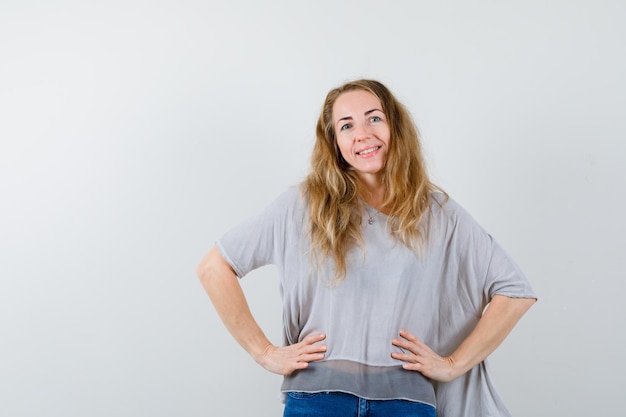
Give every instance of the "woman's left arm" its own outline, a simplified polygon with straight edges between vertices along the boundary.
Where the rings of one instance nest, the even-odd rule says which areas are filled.
[[[400,338],[393,339],[392,344],[405,350],[406,353],[395,352],[390,355],[394,358],[404,362],[403,369],[419,371],[427,377],[437,381],[447,382],[459,377],[481,362],[498,347],[510,332],[518,321],[535,302],[535,298],[513,298],[500,295],[495,295],[474,329],[449,357],[442,357],[437,354],[414,335],[404,330],[400,330]]]

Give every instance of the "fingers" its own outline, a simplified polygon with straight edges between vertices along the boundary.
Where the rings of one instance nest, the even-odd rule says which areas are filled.
[[[323,334],[316,334],[314,335],[310,335],[306,337],[300,342],[294,345],[293,346],[302,354],[312,354],[326,352],[327,348],[325,344],[318,343],[325,339],[327,337]]]
[[[391,358],[404,362],[402,366],[406,369],[422,371],[423,362],[426,358],[417,353],[409,351],[407,352],[391,352]]]
[[[314,334],[306,337],[298,343],[291,345],[279,347],[271,345],[266,350],[259,362],[264,368],[272,372],[283,375],[288,375],[297,370],[308,368],[308,363],[324,359],[328,347],[324,344],[318,343],[326,339],[325,334]]]
[[[300,342],[296,345],[313,346],[326,346],[318,343],[320,342],[326,338],[326,334],[314,334],[306,337]]]
[[[399,335],[405,339],[410,341],[414,341],[419,340],[415,335],[407,331],[407,330],[402,329],[399,331]]]
[[[424,345],[418,337],[411,333],[405,330],[401,329],[399,332],[400,337],[402,338],[401,340],[405,341],[411,344],[419,345],[424,346]]]
[[[306,337],[296,344],[280,347],[272,346],[268,348],[260,363],[266,369],[272,372],[284,375],[288,375],[297,370],[303,369],[307,368],[310,362],[318,361],[324,359],[327,348],[326,344],[319,343],[326,338],[325,334],[314,334]]]
[[[327,348],[325,344],[318,343],[322,341],[327,337],[323,334],[314,334],[306,337],[300,342],[291,346],[285,347],[286,350],[292,350],[294,355],[292,360],[295,361],[295,369],[303,369],[307,367],[309,362],[318,361],[324,359]]]
[[[402,367],[407,370],[417,371],[429,378],[440,381],[448,381],[453,379],[452,372],[452,364],[450,358],[445,358],[440,356],[413,334],[402,329],[399,333],[400,337],[392,340],[393,345],[402,349],[402,352],[392,352],[391,357],[402,362]]]
[[[399,334],[400,338],[394,338],[391,345],[401,348],[404,352],[391,352],[391,358],[404,362],[402,366],[404,369],[420,371],[422,366],[421,360],[420,360],[422,353],[422,342],[413,334],[405,330],[400,330]]]
[[[416,355],[423,354],[428,348],[421,340],[411,333],[405,330],[400,330],[399,334],[401,338],[394,338],[392,341],[392,345],[408,351]]]

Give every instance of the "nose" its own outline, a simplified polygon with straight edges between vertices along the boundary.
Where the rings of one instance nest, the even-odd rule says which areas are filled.
[[[354,139],[358,141],[360,141],[366,139],[370,136],[371,133],[369,127],[365,124],[361,123],[356,125],[353,132],[354,132]]]

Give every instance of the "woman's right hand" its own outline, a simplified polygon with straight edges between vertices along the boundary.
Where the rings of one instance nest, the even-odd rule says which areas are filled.
[[[327,337],[323,334],[314,334],[306,337],[300,342],[289,346],[279,347],[272,345],[268,345],[259,357],[255,359],[262,367],[271,372],[282,375],[289,375],[295,371],[307,368],[309,362],[318,361],[323,359],[327,348],[325,344],[318,343]]]

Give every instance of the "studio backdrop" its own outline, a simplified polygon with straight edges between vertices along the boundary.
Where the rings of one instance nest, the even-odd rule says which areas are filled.
[[[490,359],[500,393],[515,416],[560,416],[617,415],[626,408],[623,392],[624,321],[626,206],[626,104],[625,3],[617,1],[357,1],[217,0],[140,1],[4,0],[0,5],[0,415],[9,417],[280,416],[283,408],[277,397],[282,377],[264,372],[226,332],[195,275],[196,264],[222,234],[259,210],[307,174],[316,121],[327,91],[348,80],[366,77],[382,81],[406,104],[420,129],[432,178],[468,211],[511,253],[530,279],[540,299]],[[276,269],[266,266],[241,280],[254,314],[273,343],[281,344],[281,306]]]

